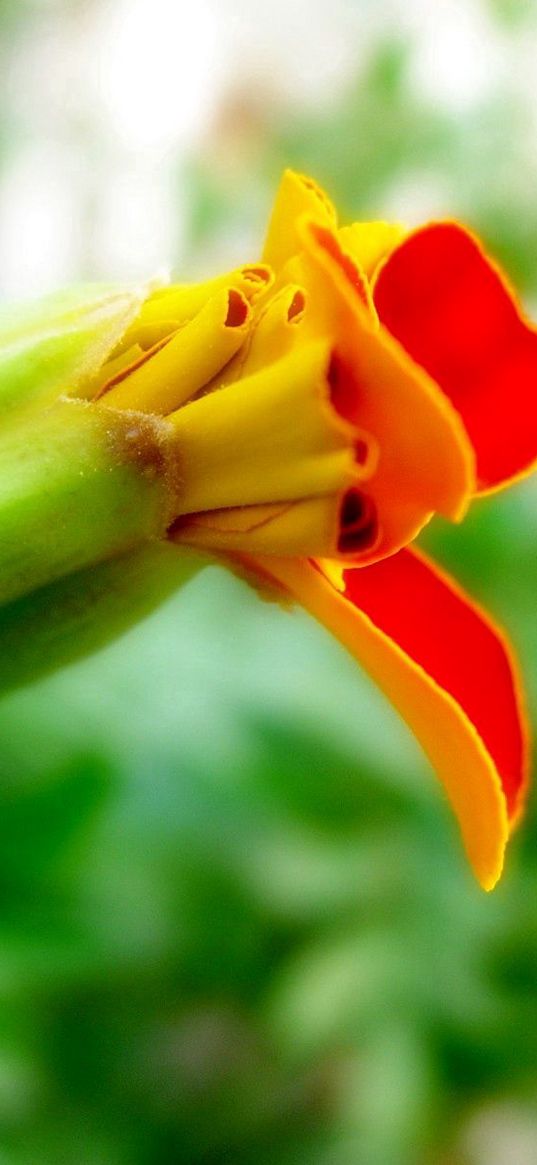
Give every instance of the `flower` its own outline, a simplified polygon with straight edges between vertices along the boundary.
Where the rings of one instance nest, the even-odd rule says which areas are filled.
[[[192,549],[216,556],[281,602],[297,601],[330,630],[379,684],[413,730],[446,788],[477,878],[489,890],[500,876],[507,837],[520,814],[527,782],[527,737],[520,681],[507,639],[449,578],[410,544],[435,513],[458,523],[476,494],[494,490],[530,471],[537,456],[537,411],[533,403],[537,335],[519,311],[510,289],[470,234],[456,223],[435,223],[408,234],[400,225],[368,223],[339,228],[332,204],[313,181],[287,171],[276,198],[262,260],[198,285],[78,290],[8,320],[0,335],[0,394],[10,418],[0,439],[0,641],[25,675],[66,658],[95,644],[95,619],[112,634],[148,608],[193,569]]]

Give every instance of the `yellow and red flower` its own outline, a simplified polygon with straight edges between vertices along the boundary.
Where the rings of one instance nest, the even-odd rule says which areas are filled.
[[[34,374],[25,423],[45,451],[37,473],[34,452],[21,457],[19,436],[3,437],[4,456],[18,465],[17,501],[0,508],[0,572],[4,601],[156,539],[214,554],[279,598],[296,600],[330,630],[368,671],[408,722],[443,782],[460,824],[468,856],[482,885],[489,890],[500,876],[506,840],[521,811],[527,780],[527,739],[520,683],[506,638],[448,577],[410,545],[435,513],[460,522],[475,494],[495,490],[532,470],[537,455],[537,411],[534,404],[537,334],[520,312],[508,285],[471,235],[456,223],[436,223],[410,233],[386,222],[339,227],[332,204],[311,180],[287,171],[276,199],[262,261],[195,286],[176,285],[134,295],[111,294],[85,318],[86,358],[78,369],[68,359],[55,383],[36,395]],[[14,533],[26,521],[26,553],[14,568]],[[47,558],[40,530],[56,521],[53,549]],[[47,490],[34,500],[45,469],[49,474]],[[103,316],[98,343],[91,331]],[[81,534],[68,534],[78,519]]]

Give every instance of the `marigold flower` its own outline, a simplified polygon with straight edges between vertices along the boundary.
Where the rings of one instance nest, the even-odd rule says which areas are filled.
[[[0,395],[7,419],[0,437],[0,638],[23,677],[95,645],[89,627],[97,616],[111,634],[143,612],[194,567],[189,547],[215,555],[279,600],[297,600],[331,631],[369,672],[408,722],[446,787],[476,876],[487,890],[498,881],[507,837],[520,813],[527,776],[527,735],[518,673],[505,637],[450,579],[410,545],[436,512],[458,523],[476,494],[497,488],[530,471],[537,457],[537,418],[531,399],[537,363],[537,335],[520,311],[506,282],[467,231],[455,223],[436,223],[410,233],[396,224],[368,223],[339,228],[331,202],[311,180],[287,171],[276,198],[262,260],[196,286],[80,289],[10,317],[0,330]]]

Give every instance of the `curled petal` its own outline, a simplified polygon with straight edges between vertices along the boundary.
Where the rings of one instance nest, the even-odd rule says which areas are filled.
[[[175,522],[169,533],[174,542],[208,550],[255,554],[296,555],[344,556],[347,561],[352,561],[375,543],[378,536],[378,526],[374,504],[356,485],[341,492],[287,502],[245,506],[189,515]]]
[[[164,415],[178,408],[198,392],[235,354],[244,342],[251,324],[251,310],[247,300],[236,289],[228,287],[211,297],[193,319],[143,354],[132,364],[110,379],[101,390],[109,407],[139,410]]]
[[[363,561],[371,561],[392,553],[413,539],[435,511],[455,521],[463,517],[475,484],[473,452],[461,418],[433,380],[412,360],[385,328],[380,328],[363,303],[362,288],[355,279],[355,269],[330,230],[305,219],[299,225],[302,248],[299,276],[307,292],[304,331],[330,336],[341,360],[334,367],[333,396],[342,414],[372,434],[379,447],[378,467],[371,483],[371,495],[377,507],[382,537]]]
[[[311,216],[315,221],[330,227],[335,227],[337,219],[335,208],[323,190],[310,178],[287,169],[284,174],[275,199],[263,252],[263,259],[278,272],[301,249],[297,229],[298,222],[304,215]]]
[[[526,732],[518,679],[504,637],[458,588],[420,554],[408,550],[366,569],[348,569],[343,572],[344,591],[339,591],[315,563],[265,558],[258,565],[264,576],[272,576],[339,639],[371,675],[409,724],[444,784],[460,826],[467,853],[482,887],[491,890],[500,875],[508,832],[519,810],[525,781],[527,754]]]
[[[150,346],[162,337],[193,319],[204,307],[207,301],[221,292],[232,288],[253,305],[269,290],[274,281],[273,273],[267,265],[261,263],[241,267],[201,283],[166,286],[155,291],[144,303],[142,309],[130,328],[125,333],[117,351],[124,350],[133,344],[140,343],[143,348]]]
[[[368,469],[357,464],[355,445],[357,437],[364,441],[363,432],[338,415],[331,402],[327,372],[331,357],[330,346],[319,339],[290,352],[281,359],[217,392],[208,393],[170,415],[180,466],[180,479],[176,516],[211,510],[292,500],[340,492]]]
[[[486,257],[476,240],[456,223],[436,223],[414,232],[393,252],[379,271],[374,296],[380,319],[410,354],[435,380],[460,413],[476,451],[479,490],[488,491],[531,470],[537,458],[537,333],[525,320],[505,279]]]
[[[239,379],[254,374],[287,355],[300,342],[306,302],[305,291],[298,285],[286,284],[257,309],[252,326],[244,343],[238,352],[206,387],[207,393],[234,383]]]

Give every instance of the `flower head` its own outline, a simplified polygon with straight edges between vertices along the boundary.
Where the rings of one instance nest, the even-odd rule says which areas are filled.
[[[376,223],[339,227],[332,204],[312,181],[287,171],[277,196],[261,261],[200,284],[128,290],[115,288],[50,305],[33,322],[14,323],[0,354],[0,388],[17,415],[2,438],[5,464],[18,469],[0,500],[0,590],[4,603],[118,557],[129,550],[143,557],[149,542],[208,551],[283,599],[295,598],[332,631],[379,683],[412,728],[442,779],[460,824],[468,854],[481,884],[490,889],[500,874],[507,836],[520,811],[526,779],[527,746],[519,683],[506,639],[448,578],[410,545],[435,513],[458,523],[477,493],[494,489],[530,470],[537,456],[537,417],[532,398],[537,359],[537,339],[504,281],[469,233],[454,223],[437,223],[409,234],[399,225]]]

